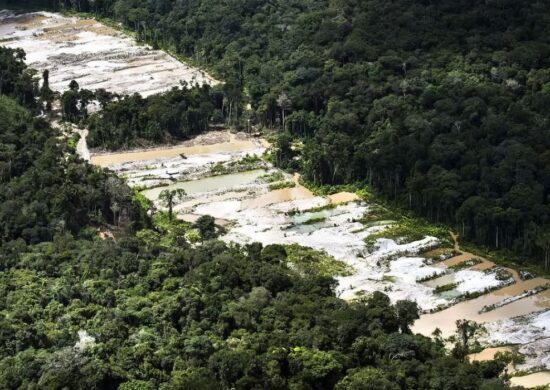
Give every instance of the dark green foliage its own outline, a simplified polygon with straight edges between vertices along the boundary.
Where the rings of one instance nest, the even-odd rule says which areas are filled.
[[[0,95],[8,96],[14,99],[20,104],[30,108],[36,108],[36,103],[35,99],[38,87],[37,82],[34,76],[36,72],[28,68],[25,62],[26,55],[22,49],[12,49],[0,46]]]
[[[366,389],[377,388],[400,389],[477,389],[486,381],[497,376],[505,364],[487,374],[486,364],[471,365],[449,356],[428,338],[399,333],[400,315],[384,294],[378,293],[362,302],[349,304],[336,298],[332,290],[323,288],[323,281],[315,274],[301,276],[273,258],[249,258],[239,249],[212,240],[198,249],[180,248],[168,242],[152,251],[132,237],[111,241],[74,239],[67,235],[56,237],[53,242],[30,246],[20,242],[0,247],[0,259],[12,259],[10,266],[0,261],[0,277],[2,289],[0,296],[0,388],[20,388],[38,384],[40,388],[88,389],[93,388],[155,389],[279,388],[324,389]],[[84,330],[96,340],[82,350],[74,346],[79,340],[78,332]],[[371,378],[371,387],[358,387],[365,378]],[[270,283],[275,277],[286,282],[278,285]]]
[[[101,240],[90,223],[105,221],[122,225],[141,223],[140,213],[131,213],[131,190],[121,181],[78,159],[52,128],[7,97],[0,97],[0,144],[2,151],[2,183],[0,187],[2,239],[0,250],[0,388],[5,389],[203,389],[354,389],[359,388],[416,389],[477,389],[488,382],[506,387],[498,377],[505,362],[471,364],[447,355],[443,347],[424,337],[406,334],[417,305],[404,302],[392,307],[388,297],[378,291],[362,301],[347,303],[334,296],[335,280],[313,269],[304,275],[290,268],[286,250],[283,246],[251,244],[244,249],[211,239],[217,233],[212,217],[204,217],[195,224],[205,242],[194,249],[181,240],[186,224],[175,223],[159,230],[145,229],[133,234],[130,229],[118,228],[116,240]],[[372,387],[363,387],[366,379]],[[147,203],[138,197],[137,204]]]
[[[193,225],[199,232],[202,240],[207,240],[216,238],[218,235],[218,230],[215,223],[215,219],[208,215],[201,215]]]
[[[94,115],[88,121],[89,131],[88,141],[91,147],[102,147],[110,149],[115,149],[181,140],[208,130],[208,123],[213,111],[209,86],[191,88],[175,89],[165,93],[144,98],[137,94],[104,104],[104,107],[100,114]]]
[[[246,251],[212,240],[192,250],[151,230],[110,241],[94,240],[88,224],[98,219],[120,224],[130,220],[130,191],[122,182],[78,160],[57,138],[58,134],[9,99],[0,98],[1,187],[0,306],[0,388],[143,389],[287,389],[456,389],[507,388],[497,376],[505,366],[503,361],[469,364],[463,359],[474,346],[475,324],[458,322],[459,336],[452,356],[429,338],[408,334],[408,327],[417,314],[414,304],[402,302],[395,306],[380,291],[359,302],[347,303],[334,296],[335,279],[314,273],[301,275],[286,266],[285,247],[249,245]],[[548,134],[548,9],[544,2],[518,1],[339,1],[295,0],[274,2],[205,0],[197,1],[155,0],[45,1],[32,3],[91,12],[117,18],[138,31],[139,36],[212,67],[225,82],[215,107],[233,124],[244,118],[243,105],[251,102],[253,124],[285,129],[278,143],[277,162],[282,166],[302,169],[307,178],[320,185],[364,180],[424,215],[463,226],[461,234],[532,255],[550,251],[547,237],[549,177]],[[107,120],[92,119],[92,143],[114,148],[187,136],[191,123],[206,124],[200,104],[187,111],[187,94],[201,94],[196,90],[144,100],[134,96],[117,103],[105,103]],[[36,91],[16,60],[16,71],[7,79],[22,86],[2,92],[31,107]],[[74,348],[82,329],[96,341],[85,349]],[[291,146],[296,137],[306,140],[302,155]],[[212,221],[205,221],[204,232],[211,232]],[[150,113],[150,101],[158,104]]]
[[[0,95],[0,218],[1,224],[0,241],[4,242],[19,238],[31,243],[49,240],[55,235],[67,232],[78,233],[82,227],[92,222],[99,223],[105,222],[118,225],[130,223],[136,208],[133,203],[130,190],[121,180],[93,166],[86,164],[71,152],[66,143],[59,141],[59,133],[48,125],[44,120],[32,117],[30,113],[10,99]]]
[[[549,222],[550,166],[549,143],[550,67],[550,9],[545,1],[509,0],[482,2],[471,0],[421,2],[370,0],[366,1],[346,0],[337,2],[307,0],[278,2],[205,0],[189,2],[166,0],[143,3],[130,0],[64,1],[54,5],[115,18],[138,31],[140,37],[207,67],[225,81],[215,105],[217,113],[233,124],[272,127],[288,131],[277,143],[276,162],[282,167],[302,170],[305,178],[319,185],[366,181],[388,197],[433,220],[455,225],[463,237],[494,247],[510,249],[521,255],[543,259],[550,266]],[[122,130],[131,125],[114,123],[92,142],[117,147],[135,142],[135,136],[158,141],[166,128],[140,128],[139,132]],[[305,146],[300,160],[295,159],[297,152],[290,148],[291,139],[304,138]],[[252,112],[242,110],[250,102]]]

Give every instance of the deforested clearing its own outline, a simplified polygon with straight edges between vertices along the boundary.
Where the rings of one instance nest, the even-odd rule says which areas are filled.
[[[76,80],[82,88],[93,90],[102,88],[111,92],[123,95],[137,93],[147,96],[165,91],[177,86],[188,85],[218,84],[218,82],[203,71],[188,66],[162,51],[153,49],[146,45],[138,45],[135,40],[95,20],[75,17],[68,17],[55,13],[43,12],[20,14],[3,10],[0,14],[0,41],[2,45],[12,48],[23,48],[27,54],[26,61],[29,66],[39,71],[50,70],[50,86],[53,90],[64,91],[72,79]]]

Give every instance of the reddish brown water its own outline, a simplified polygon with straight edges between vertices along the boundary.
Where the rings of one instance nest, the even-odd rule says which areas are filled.
[[[359,200],[359,198],[357,194],[349,192],[340,192],[335,194],[327,196],[332,204],[336,204],[349,203],[349,202]]]
[[[305,199],[312,198],[313,194],[306,188],[300,185],[295,186],[297,187],[289,188],[285,188],[268,192],[268,193],[263,194],[256,198],[252,199],[247,199],[243,200],[242,204],[242,208],[260,208],[268,206],[272,204],[284,202],[301,199]]]
[[[549,280],[541,278],[536,278],[530,280],[519,282],[515,284],[489,293],[472,300],[462,302],[442,311],[436,313],[423,315],[420,319],[416,321],[413,327],[413,332],[429,335],[437,328],[441,330],[444,336],[449,336],[454,333],[456,320],[461,319],[473,320],[480,323],[513,317],[544,309],[550,307],[550,290],[525,298],[519,300],[487,313],[479,314],[479,312],[484,306],[495,304],[506,298],[518,295],[526,291],[546,284],[550,282]]]
[[[91,161],[94,165],[106,166],[128,162],[135,161],[155,160],[155,159],[176,157],[182,154],[187,155],[207,154],[211,153],[254,150],[258,147],[253,141],[247,140],[236,140],[234,141],[226,142],[208,145],[202,145],[175,147],[138,151],[133,151],[121,153],[116,153],[93,155]]]
[[[476,353],[468,355],[468,359],[471,361],[482,361],[493,360],[496,354],[500,352],[512,352],[514,348],[506,346],[505,346],[503,347],[497,347],[487,348],[478,353]]]
[[[546,385],[550,385],[550,372],[546,371],[544,372],[540,372],[518,377],[511,377],[511,384],[517,386],[522,386],[528,388],[532,388]]]

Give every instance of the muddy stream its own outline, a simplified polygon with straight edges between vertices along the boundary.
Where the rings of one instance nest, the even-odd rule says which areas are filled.
[[[425,313],[414,325],[413,331],[429,336],[437,327],[447,336],[453,334],[457,319],[470,319],[484,324],[488,330],[483,342],[488,348],[471,359],[491,359],[496,352],[514,348],[527,358],[516,369],[534,373],[512,378],[513,383],[529,387],[550,383],[550,290],[544,288],[550,281],[541,277],[523,281],[513,269],[497,270],[494,264],[474,254],[461,251],[457,241],[454,248],[458,255],[435,263],[422,254],[442,244],[436,237],[426,237],[409,243],[382,237],[370,248],[364,240],[374,233],[383,231],[392,221],[379,221],[368,226],[358,222],[372,207],[352,193],[345,192],[328,196],[316,196],[299,183],[298,177],[281,172],[283,188],[275,189],[267,177],[279,171],[260,159],[256,168],[236,169],[245,157],[262,156],[268,146],[265,141],[223,131],[213,132],[175,146],[116,153],[98,153],[87,149],[84,129],[77,146],[78,153],[95,164],[112,169],[134,187],[138,188],[160,208],[157,199],[163,189],[185,188],[187,195],[174,209],[180,218],[193,223],[200,215],[211,215],[228,228],[223,240],[242,244],[257,241],[266,244],[299,244],[322,251],[347,265],[348,272],[335,276],[338,282],[337,293],[343,299],[351,300],[377,290],[383,291],[394,301],[401,299],[415,300]],[[145,96],[164,91],[185,82],[193,84],[217,84],[215,80],[202,71],[182,64],[167,54],[138,44],[132,39],[94,20],[63,16],[44,12],[20,15],[3,10],[0,14],[0,33],[4,46],[25,48],[29,65],[39,70],[50,69],[50,83],[53,88],[63,92],[72,78],[77,80],[81,87],[91,89],[103,88],[116,93],[140,93]],[[477,264],[461,267],[462,263],[478,257]],[[224,167],[224,175],[214,174],[214,167]],[[480,296],[469,300],[460,300],[473,294]]]

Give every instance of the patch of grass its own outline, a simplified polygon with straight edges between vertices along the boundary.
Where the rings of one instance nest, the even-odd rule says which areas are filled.
[[[488,248],[484,246],[477,245],[471,242],[461,242],[461,248],[466,251],[475,253],[499,265],[518,270],[527,271],[533,275],[535,275],[550,278],[550,269],[545,269],[543,265],[539,263],[534,263],[528,259],[512,252],[506,249],[501,249],[497,250]]]
[[[399,221],[380,232],[375,233],[366,238],[365,241],[368,246],[373,246],[376,240],[380,238],[390,238],[401,244],[408,243],[420,240],[427,236],[433,236],[442,239],[446,239],[448,236],[448,232],[445,228],[427,223],[420,219],[408,217],[402,217]]]
[[[383,282],[387,282],[394,283],[396,282],[396,277],[394,276],[385,274],[384,276],[383,274],[382,280]]]
[[[159,180],[159,176],[158,175],[148,174],[140,177],[140,181],[157,180]],[[170,180],[172,180],[171,178]]]
[[[358,184],[332,185],[315,185],[309,181],[300,180],[301,184],[305,187],[309,189],[314,195],[319,196],[325,196],[330,195],[341,192],[351,192],[356,193],[362,191],[366,193],[366,189]],[[357,195],[361,196],[360,194]]]
[[[263,161],[260,156],[256,155],[251,155],[247,154],[239,160],[231,162],[229,165],[244,164],[255,164],[263,162]]]
[[[217,175],[221,175],[229,173],[229,169],[222,163],[218,162],[211,168],[210,173],[215,176]]]
[[[313,218],[306,221],[301,224],[306,225],[310,225],[318,223],[321,223],[325,221],[327,219],[324,217],[319,217],[317,218]]]
[[[460,252],[455,250],[454,248],[446,247],[439,247],[425,252],[420,254],[420,256],[424,257],[431,260],[432,264],[443,261],[456,256],[460,255]]]
[[[335,258],[323,252],[306,247],[301,246],[297,244],[293,244],[284,246],[288,254],[287,258],[288,262],[292,264],[293,268],[298,272],[302,274],[314,274],[331,277],[340,276],[348,276],[353,274],[354,270],[343,262],[335,259]]]
[[[436,286],[438,287],[434,288],[434,294],[438,294],[443,292],[450,291],[456,288],[458,284],[454,283],[450,283],[440,286]]]
[[[426,276],[422,278],[416,279],[416,282],[421,283],[436,279],[445,275],[446,274],[445,272],[441,273],[434,272],[433,274]]]
[[[337,205],[332,203],[328,203],[328,204],[320,206],[313,207],[306,210],[301,211],[299,210],[291,210],[287,212],[286,211],[286,215],[291,216],[298,215],[296,214],[312,213],[321,212],[321,211],[333,209],[337,207]]]
[[[219,162],[213,165],[209,172],[214,176],[235,173],[253,170],[267,167],[260,157],[253,155],[245,155],[243,158],[229,162],[225,163]]]
[[[293,181],[281,181],[283,182],[278,182],[270,184],[268,187],[270,191],[272,191],[287,188],[294,188],[296,185],[297,184]]]
[[[483,262],[480,258],[473,258],[455,265],[448,267],[450,270],[456,271],[454,272],[464,269],[469,268],[475,265],[479,264]]]
[[[509,279],[513,277],[512,273],[506,269],[501,267],[497,267],[496,270],[495,274],[495,278],[499,281],[504,281]]]
[[[400,214],[394,211],[377,204],[375,204],[370,206],[368,212],[359,220],[362,224],[367,225],[377,222],[382,221],[394,220],[398,220],[402,217]]]
[[[73,133],[67,138],[67,142],[70,149],[76,151],[77,145],[80,138],[80,135],[77,133]]]
[[[269,183],[278,182],[284,180],[284,176],[282,172],[280,171],[277,171],[263,175],[258,178],[258,180],[265,183]]]

